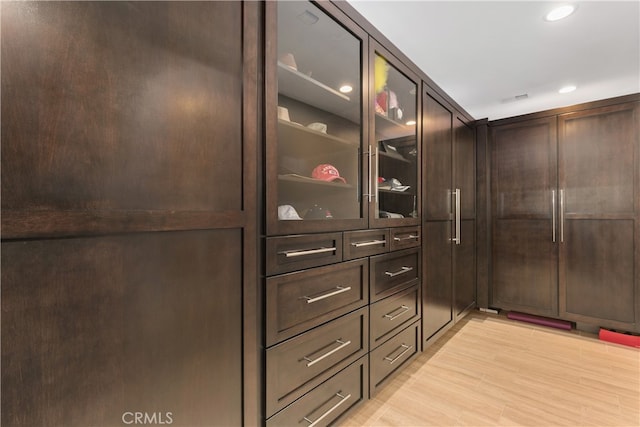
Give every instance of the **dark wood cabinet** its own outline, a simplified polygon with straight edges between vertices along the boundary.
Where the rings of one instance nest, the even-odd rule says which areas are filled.
[[[560,245],[559,274],[560,314],[565,318],[576,321],[596,322],[602,326],[627,330],[638,322],[638,253],[638,201],[640,197],[640,103],[636,102],[558,115],[559,148],[558,153],[559,187],[561,192],[559,221]]]
[[[638,217],[640,186],[639,103],[636,96],[571,107],[562,111],[503,121],[491,125],[491,173],[492,253],[491,302],[495,307],[557,317],[572,321],[625,330],[637,330],[640,308],[638,265]]]
[[[425,194],[424,205],[423,272],[423,340],[427,341],[448,325],[452,324],[467,310],[475,305],[476,299],[475,217],[476,213],[475,138],[474,128],[460,118],[454,109],[447,104],[445,100],[425,86],[423,93],[423,134],[424,158],[423,162]]]
[[[256,312],[257,249],[256,206],[258,36],[261,13],[257,4],[234,2],[2,2],[1,7],[2,68],[1,72],[2,292],[2,425],[112,426],[127,421],[127,412],[142,412],[176,426],[249,425],[259,420]]]
[[[492,271],[491,280],[492,306],[536,314],[553,316],[558,314],[557,281],[557,257],[559,237],[556,233],[557,209],[557,158],[556,120],[554,116],[497,126],[490,128],[491,152]]]

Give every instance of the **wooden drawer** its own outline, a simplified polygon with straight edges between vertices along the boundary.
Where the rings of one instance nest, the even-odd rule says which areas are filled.
[[[286,237],[271,237],[266,239],[266,272],[267,276],[284,273],[324,265],[335,263],[342,261],[342,233],[327,233],[329,234],[284,236]]]
[[[390,236],[389,229],[381,229],[377,230],[368,230],[344,232],[343,237],[343,256],[345,260],[350,259],[354,259],[389,252],[390,244]]]
[[[367,258],[328,266],[320,267],[299,272],[270,277],[266,281],[266,339],[269,346],[344,314],[368,304],[369,288],[368,280],[369,274]]]
[[[418,349],[420,344],[420,321],[417,321],[377,348],[370,353],[370,396],[373,396],[383,385],[385,381],[389,379],[411,360],[419,353]]]
[[[368,357],[362,357],[356,362],[352,364],[293,403],[266,421],[266,427],[294,426],[307,427],[312,424],[316,426],[326,426],[331,424],[348,411],[360,403],[367,400],[369,371],[368,366]]]
[[[394,228],[390,230],[390,250],[393,251],[415,247],[419,247],[421,244],[421,227],[419,226],[412,227]]]
[[[296,337],[268,349],[266,356],[266,412],[268,417],[286,406],[349,364],[368,352],[368,307],[365,307]]]
[[[419,249],[417,248],[371,257],[370,260],[370,298],[371,302],[377,301],[402,289],[405,289],[419,282],[420,272],[420,264]]]
[[[405,326],[419,319],[421,310],[421,302],[420,298],[419,285],[416,285],[408,289],[397,293],[391,296],[377,302],[370,307],[370,345],[372,349],[376,347]]]

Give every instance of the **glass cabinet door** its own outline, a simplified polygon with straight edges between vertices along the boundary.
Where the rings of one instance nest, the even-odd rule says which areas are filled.
[[[269,234],[284,234],[299,232],[336,230],[366,226],[367,207],[364,203],[362,139],[363,93],[363,35],[358,28],[349,28],[312,3],[301,1],[266,2],[268,9],[275,15],[277,26],[275,60],[267,61],[267,68],[275,66],[271,76],[277,83],[277,89],[267,93],[267,225]],[[332,15],[341,13],[329,4]],[[267,73],[267,89],[271,85]]]
[[[371,151],[375,160],[372,175],[373,201],[375,206],[371,211],[372,223],[386,226],[419,224],[420,202],[419,168],[420,160],[420,148],[417,142],[418,78],[414,76],[409,79],[410,71],[393,64],[387,59],[389,55],[376,49],[373,59],[373,75],[372,106],[373,126]]]

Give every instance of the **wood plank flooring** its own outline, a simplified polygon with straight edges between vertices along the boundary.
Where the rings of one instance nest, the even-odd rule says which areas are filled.
[[[616,426],[640,426],[640,350],[598,340],[596,335],[574,331],[565,331],[514,321],[502,316],[472,312],[423,353],[374,397],[341,422],[341,426]]]

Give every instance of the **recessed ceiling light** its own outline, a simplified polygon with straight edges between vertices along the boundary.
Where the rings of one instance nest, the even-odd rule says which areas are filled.
[[[563,5],[552,10],[545,16],[545,20],[551,22],[555,21],[560,20],[569,16],[575,11],[576,7],[573,5]]]
[[[340,87],[339,90],[342,93],[349,93],[353,90],[352,86],[348,85],[344,85]]]
[[[564,94],[572,92],[576,90],[576,86],[574,85],[568,85],[563,87],[558,91],[560,94]]]

